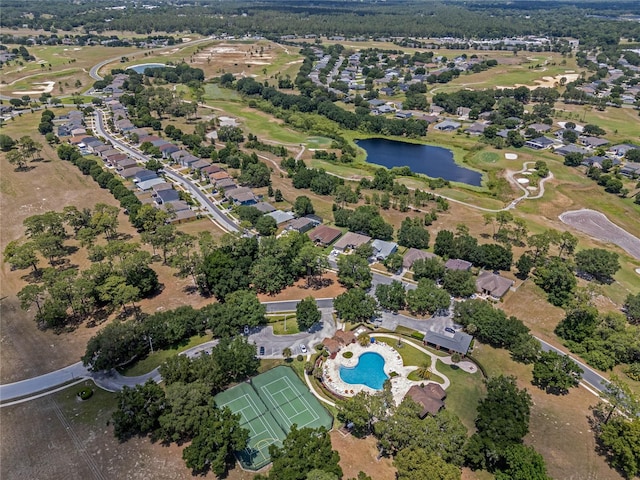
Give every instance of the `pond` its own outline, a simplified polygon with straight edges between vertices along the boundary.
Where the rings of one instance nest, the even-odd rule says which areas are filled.
[[[459,166],[455,163],[452,151],[445,148],[384,139],[368,139],[356,141],[357,145],[367,152],[367,162],[389,168],[407,166],[415,173],[421,173],[433,178],[441,177],[446,180],[463,183],[474,186],[481,186],[482,174],[473,170]]]
[[[144,64],[141,64],[132,66],[127,68],[127,70],[132,70],[139,74],[143,74],[146,69],[149,68],[155,68],[166,67],[167,65],[159,63],[148,63]]]

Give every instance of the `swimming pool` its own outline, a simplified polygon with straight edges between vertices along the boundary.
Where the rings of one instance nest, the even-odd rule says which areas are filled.
[[[358,360],[358,364],[354,367],[347,367],[341,366],[339,371],[341,379],[346,383],[351,384],[362,384],[376,390],[381,390],[385,381],[389,378],[384,371],[385,360],[380,354],[373,352],[368,352],[361,355]]]

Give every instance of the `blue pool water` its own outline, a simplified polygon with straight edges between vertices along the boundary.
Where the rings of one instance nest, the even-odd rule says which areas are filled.
[[[361,355],[358,360],[358,364],[354,367],[340,367],[340,376],[343,381],[349,384],[362,384],[376,390],[382,390],[384,382],[389,378],[384,372],[384,367],[385,361],[383,357],[377,353],[373,352],[368,352]]]
[[[139,74],[143,74],[146,68],[153,68],[166,67],[166,65],[165,64],[155,63],[148,63],[146,64],[142,64],[133,66],[126,68],[132,70]]]

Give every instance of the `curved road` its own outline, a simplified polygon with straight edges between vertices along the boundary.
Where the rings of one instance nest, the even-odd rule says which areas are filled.
[[[191,194],[197,197],[203,207],[205,207],[214,218],[214,221],[223,229],[230,232],[240,232],[238,226],[225,215],[221,211],[190,179],[184,177],[173,171],[166,169],[165,175],[175,181],[183,185],[189,190]],[[95,121],[94,125],[97,134],[103,137],[111,142],[113,146],[118,148],[139,161],[146,163],[149,158],[135,150],[127,144],[119,140],[105,130],[103,112],[96,110]]]

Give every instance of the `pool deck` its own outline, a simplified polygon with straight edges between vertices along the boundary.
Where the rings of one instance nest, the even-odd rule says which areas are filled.
[[[335,393],[341,396],[350,397],[362,391],[372,394],[378,391],[362,384],[349,384],[343,381],[340,375],[340,366],[353,367],[358,363],[361,353],[374,352],[379,354],[385,359],[384,372],[390,377],[391,372],[395,372],[399,375],[389,379],[391,380],[393,398],[396,404],[400,403],[411,386],[435,382],[426,380],[412,381],[407,378],[410,373],[418,368],[417,366],[404,366],[401,356],[394,348],[384,343],[372,343],[364,347],[357,343],[353,343],[341,349],[335,359],[326,361],[324,367],[324,384]],[[420,348],[419,349],[432,357],[432,370],[446,381],[441,385],[445,390],[450,384],[449,379],[435,369],[438,357]],[[344,352],[353,352],[353,357],[348,359],[343,356]]]

